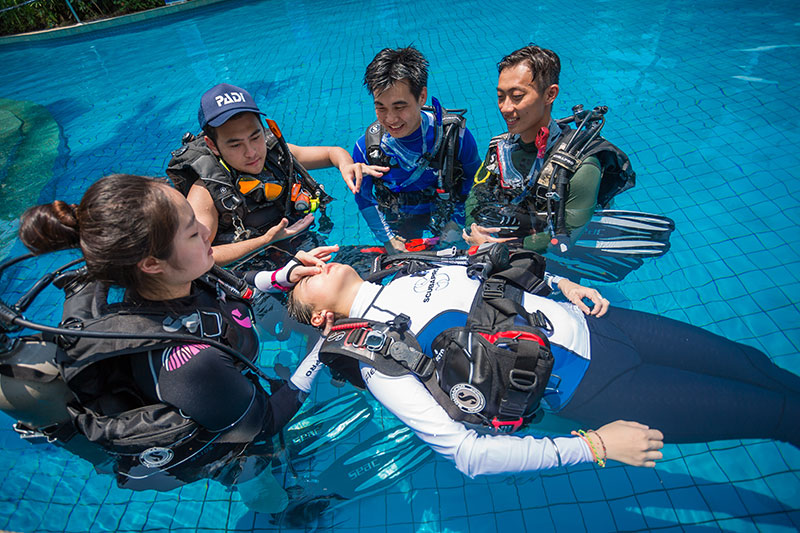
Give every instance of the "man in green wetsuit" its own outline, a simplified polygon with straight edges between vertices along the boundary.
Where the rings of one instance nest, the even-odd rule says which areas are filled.
[[[551,231],[546,217],[541,216],[543,206],[535,191],[541,171],[546,168],[549,158],[568,129],[560,127],[551,116],[553,103],[559,92],[560,59],[553,51],[530,45],[506,55],[498,65],[499,77],[497,88],[498,107],[508,127],[508,132],[492,139],[486,158],[475,176],[473,187],[466,203],[467,227],[463,237],[470,244],[510,241],[523,236],[523,247],[539,252],[545,251],[551,239]],[[597,205],[602,173],[599,158],[592,155],[584,159],[570,180],[565,207],[565,223],[573,242],[591,218]],[[515,205],[513,211],[503,210],[499,212],[513,212],[519,227],[515,236],[505,236],[501,231],[502,216],[498,217],[498,205]],[[488,219],[479,215],[492,211],[495,216]]]

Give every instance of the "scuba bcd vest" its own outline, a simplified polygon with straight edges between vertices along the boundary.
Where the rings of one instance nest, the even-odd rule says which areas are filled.
[[[473,258],[468,269],[483,280],[473,300],[465,326],[449,328],[439,333],[429,346],[422,347],[409,329],[411,318],[400,314],[387,323],[366,319],[347,319],[338,321],[320,349],[320,359],[340,375],[360,387],[365,386],[357,364],[361,361],[390,376],[412,373],[420,379],[436,400],[454,420],[487,426],[498,432],[512,433],[533,417],[545,390],[554,362],[547,337],[541,330],[552,330],[552,325],[543,313],[529,313],[520,305],[524,291],[546,295],[550,290],[544,282],[544,258],[526,250],[510,253],[503,245],[495,245],[492,252]]]
[[[493,138],[483,165],[487,175],[480,180],[476,177],[477,184],[488,180],[488,187],[475,188],[476,194],[480,194],[478,207],[470,214],[478,224],[487,227],[500,227],[499,236],[504,237],[523,237],[533,232],[550,231],[552,235],[562,241],[569,235],[565,215],[570,179],[588,157],[593,156],[599,159],[601,167],[601,181],[596,204],[607,209],[614,196],[635,186],[635,173],[625,152],[598,135],[604,124],[607,107],[599,106],[590,111],[584,111],[581,105],[573,107],[573,115],[556,121],[562,132],[555,145],[547,156],[538,175],[533,175],[529,183],[511,183],[502,165],[510,165],[510,157],[503,157],[502,151],[507,144],[513,142],[513,135],[506,133]],[[577,130],[569,127],[571,122],[577,123]]]
[[[293,156],[274,122],[268,121],[270,126],[264,133],[267,150],[264,172],[257,176],[244,175],[227,165],[207,148],[203,135],[184,134],[181,147],[173,152],[166,171],[176,188],[186,196],[194,183],[200,178],[213,199],[219,215],[219,225],[214,244],[239,241],[259,235],[285,217],[292,223],[308,213],[320,209],[319,232],[328,233],[332,228],[332,223],[326,213],[326,206],[332,199]],[[267,198],[265,194],[250,197],[242,192],[238,182],[243,177],[276,183],[283,190],[275,197]],[[262,191],[255,190],[254,194]]]
[[[0,374],[13,380],[38,384],[50,402],[64,402],[59,405],[47,405],[45,416],[20,414],[16,429],[25,438],[37,436],[68,445],[75,437],[94,448],[68,449],[94,462],[100,447],[113,461],[119,484],[128,486],[137,480],[161,475],[161,488],[170,488],[163,480],[163,473],[180,472],[179,465],[189,466],[189,460],[213,444],[226,442],[225,433],[207,430],[170,405],[148,401],[138,389],[131,375],[131,357],[186,343],[210,344],[231,353],[248,368],[255,368],[251,360],[258,352],[258,340],[254,329],[252,312],[247,301],[250,295],[230,274],[214,266],[211,272],[197,280],[192,296],[169,303],[149,304],[121,300],[122,290],[99,282],[85,281],[84,269],[72,270],[50,277],[49,281],[66,292],[61,328],[44,328],[46,334],[15,339],[6,353],[0,355]],[[248,443],[227,442],[226,453],[240,455]],[[10,407],[0,402],[5,411],[15,416],[24,406],[12,400]],[[182,473],[178,478],[186,482],[191,473]],[[39,280],[37,294],[46,285]],[[24,408],[33,410],[37,407],[29,402]],[[15,312],[4,304],[3,311]],[[28,322],[27,327],[39,326]]]
[[[414,205],[422,203],[435,203],[434,219],[431,224],[431,231],[436,235],[452,215],[454,202],[463,202],[466,198],[462,193],[464,173],[461,163],[458,157],[461,131],[465,128],[465,109],[443,109],[436,98],[432,98],[434,106],[423,106],[423,111],[434,115],[435,142],[430,152],[420,155],[418,172],[422,172],[428,168],[432,169],[437,176],[437,186],[415,191],[392,191],[386,183],[379,178],[373,178],[375,198],[382,209],[389,211],[399,211],[403,205]],[[379,121],[375,121],[365,131],[365,145],[367,162],[371,165],[395,167],[400,165],[382,149],[382,141],[385,131]]]

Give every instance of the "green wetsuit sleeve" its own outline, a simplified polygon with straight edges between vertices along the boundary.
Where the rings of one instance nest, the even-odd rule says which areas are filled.
[[[475,221],[473,212],[480,203],[480,198],[486,198],[486,188],[492,186],[491,181],[491,173],[485,170],[485,160],[475,173],[474,180],[472,187],[465,203],[466,218],[465,227],[469,228]]]
[[[601,167],[598,158],[590,155],[582,164],[571,179],[569,189],[566,206],[566,225],[570,233],[570,241],[574,242],[580,234],[582,229],[590,220],[594,212],[597,202],[597,197],[601,180]],[[548,231],[525,237],[523,247],[540,253],[546,251],[551,236]]]
[[[475,175],[475,179],[464,206],[467,218],[465,224],[466,227],[470,227],[475,220],[475,217],[471,214],[478,205],[478,195],[483,188],[486,187],[486,181],[479,182],[480,177],[487,177],[488,172],[483,167],[482,163]]]

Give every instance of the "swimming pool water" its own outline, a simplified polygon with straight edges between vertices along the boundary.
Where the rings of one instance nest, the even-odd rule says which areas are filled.
[[[637,187],[619,197],[615,207],[663,213],[677,221],[671,251],[614,285],[598,286],[613,303],[680,319],[765,350],[777,364],[800,374],[800,235],[799,138],[795,121],[800,100],[800,11],[793,1],[619,1],[518,3],[465,1],[449,5],[391,0],[333,3],[316,0],[227,2],[69,38],[0,46],[0,98],[28,103],[42,124],[57,124],[59,141],[42,148],[39,166],[22,174],[4,164],[0,174],[0,256],[17,254],[22,248],[12,237],[20,207],[12,202],[26,186],[42,191],[31,201],[78,200],[90,182],[111,172],[163,175],[169,153],[185,131],[195,131],[198,98],[210,85],[227,81],[247,88],[294,144],[336,144],[349,148],[375,116],[361,82],[365,66],[379,49],[414,44],[431,60],[429,92],[447,106],[469,108],[468,121],[482,152],[491,137],[504,129],[495,105],[496,62],[506,53],[532,41],[558,51],[563,62],[556,116],[566,115],[573,103],[610,106],[605,136],[628,152],[639,177]],[[437,458],[383,493],[346,505],[310,524],[307,529],[372,532],[580,531],[721,529],[728,531],[796,531],[800,526],[800,451],[783,443],[747,440],[669,446],[655,471],[612,465],[602,470],[590,465],[529,475],[468,479]],[[118,490],[111,477],[95,474],[87,464],[51,446],[22,443],[3,418],[0,443],[0,529],[15,531],[289,531],[246,509],[238,496],[213,483],[198,483],[166,493]],[[372,241],[336,171],[314,172],[338,200],[330,208],[336,225],[330,239],[346,244]],[[65,260],[48,256],[2,280],[3,298],[13,299],[49,266]],[[0,164],[25,151],[15,117],[0,113]],[[303,341],[294,337],[265,345],[262,365],[291,364]],[[55,291],[47,291],[27,315],[54,322]],[[368,434],[361,433],[320,455],[318,469]],[[323,377],[311,400],[340,394]],[[368,431],[397,424],[378,409]]]

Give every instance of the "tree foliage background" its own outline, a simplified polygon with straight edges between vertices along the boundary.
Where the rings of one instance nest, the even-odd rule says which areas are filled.
[[[14,8],[9,10],[0,12],[0,35],[8,35],[48,29],[76,24],[75,18],[71,12],[66,0],[38,0],[25,4],[26,0],[0,0],[0,11],[9,8]],[[70,0],[73,8],[82,22],[111,17],[145,10],[165,5],[163,0]]]

